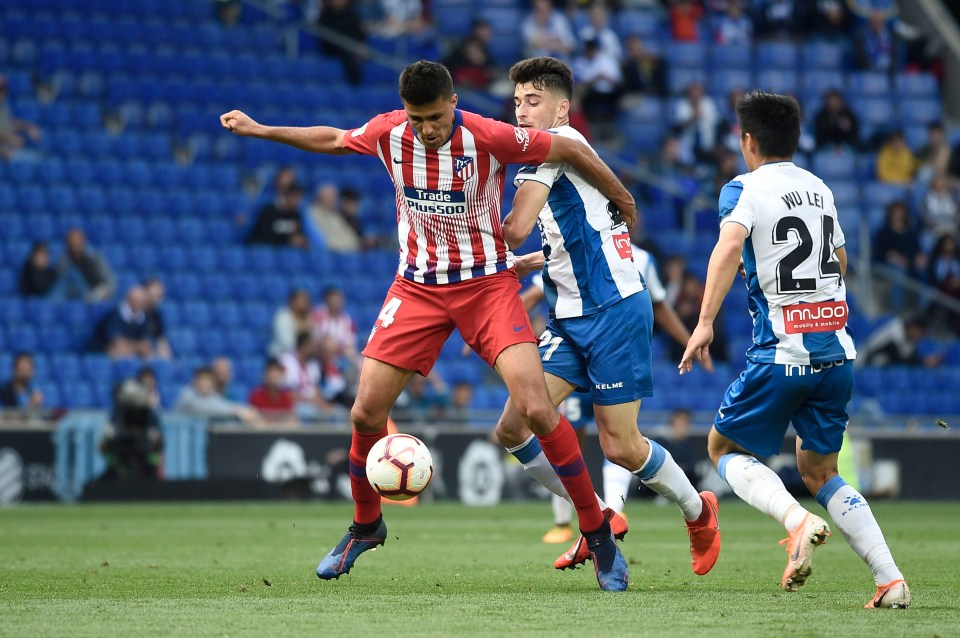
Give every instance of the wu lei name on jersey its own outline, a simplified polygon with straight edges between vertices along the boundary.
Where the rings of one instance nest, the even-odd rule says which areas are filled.
[[[404,186],[404,192],[408,206],[412,211],[427,214],[440,214],[444,215],[465,214],[467,210],[465,193],[460,191],[447,191],[426,189]]]

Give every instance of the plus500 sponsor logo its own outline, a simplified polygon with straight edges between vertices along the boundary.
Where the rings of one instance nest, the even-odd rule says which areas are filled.
[[[440,214],[444,215],[465,214],[467,210],[464,192],[423,189],[405,186],[404,191],[408,206],[412,211],[427,214]]]

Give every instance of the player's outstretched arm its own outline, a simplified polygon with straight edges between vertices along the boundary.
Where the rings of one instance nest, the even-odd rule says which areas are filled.
[[[680,318],[673,306],[668,301],[661,301],[653,304],[654,321],[656,325],[660,327],[678,343],[685,347],[692,335]],[[706,371],[713,373],[712,359],[708,355],[705,359],[697,352],[693,355],[697,362],[703,366]]]
[[[678,368],[681,374],[692,370],[692,363],[696,352],[706,361],[709,356],[708,348],[713,339],[713,324],[724,298],[729,290],[738,270],[744,242],[747,236],[747,229],[738,222],[723,223],[718,241],[711,255],[708,267],[704,296],[702,301],[699,321],[688,343]]]
[[[571,164],[579,173],[618,208],[621,219],[631,228],[636,218],[637,207],[633,197],[613,172],[590,148],[578,141],[554,134],[551,138],[551,146],[546,158],[546,162],[563,162]]]
[[[354,152],[344,147],[343,143],[345,130],[325,126],[305,127],[288,127],[266,126],[257,122],[241,111],[234,110],[220,116],[220,120],[223,127],[238,135],[263,139],[285,144],[310,152],[337,155],[349,154]]]

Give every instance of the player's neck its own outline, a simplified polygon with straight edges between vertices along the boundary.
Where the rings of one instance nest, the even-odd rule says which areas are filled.
[[[552,128],[558,128],[562,126],[569,126],[569,116],[562,116],[564,117],[557,118],[553,124]]]
[[[787,162],[793,162],[792,156],[782,157],[777,157],[755,156],[750,158],[748,166],[751,172],[756,170],[764,165]]]

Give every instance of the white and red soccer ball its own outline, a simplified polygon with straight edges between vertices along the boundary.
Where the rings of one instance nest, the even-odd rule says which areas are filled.
[[[379,440],[371,449],[367,457],[366,472],[368,480],[375,491],[387,499],[398,501],[408,500],[418,495],[426,488],[433,476],[433,463],[431,453],[425,444],[416,437],[406,434],[391,434]]]

